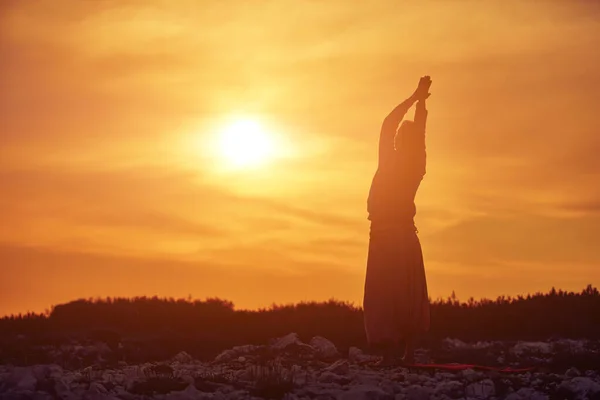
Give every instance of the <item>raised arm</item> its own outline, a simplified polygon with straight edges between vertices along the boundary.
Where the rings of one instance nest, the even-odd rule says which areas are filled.
[[[379,143],[379,168],[384,168],[392,163],[394,152],[394,138],[399,125],[408,111],[417,100],[423,100],[428,97],[428,91],[431,84],[431,79],[427,76],[423,76],[420,80],[417,88],[413,94],[403,102],[394,108],[384,120],[381,129]]]
[[[420,181],[426,173],[426,150],[425,135],[428,112],[426,108],[426,100],[430,95],[428,92],[417,101],[413,124],[402,125],[399,134],[402,135],[401,140],[400,152],[398,155],[402,165],[400,176],[402,180],[409,179],[412,181]],[[427,90],[431,84],[431,80],[429,79]]]
[[[426,172],[426,149],[425,136],[427,115],[428,113],[425,103],[425,99],[418,101],[416,106],[414,124],[414,129],[411,136],[412,146],[411,154],[412,162],[415,176],[419,179],[422,179]]]
[[[414,94],[394,108],[390,114],[383,121],[380,133],[379,144],[379,166],[380,168],[388,166],[393,158],[394,152],[394,139],[398,126],[408,111],[416,101],[417,99]]]
[[[428,112],[426,108],[426,103],[425,99],[418,101],[416,106],[414,119],[415,125],[415,131],[420,134],[424,134],[426,130],[426,124]]]

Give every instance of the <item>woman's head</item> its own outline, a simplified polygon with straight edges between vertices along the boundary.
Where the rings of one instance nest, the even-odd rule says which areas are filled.
[[[403,139],[407,133],[411,130],[414,124],[414,121],[410,120],[404,120],[400,126],[395,137],[395,149],[399,149],[403,140]]]

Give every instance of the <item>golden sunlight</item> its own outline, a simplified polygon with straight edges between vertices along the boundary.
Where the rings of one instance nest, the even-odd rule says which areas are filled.
[[[266,131],[260,123],[254,120],[248,119],[240,119],[234,121],[225,127],[219,134],[217,150],[224,161],[230,166],[240,168],[251,167],[261,165],[270,161],[276,156],[277,148],[272,134]]]

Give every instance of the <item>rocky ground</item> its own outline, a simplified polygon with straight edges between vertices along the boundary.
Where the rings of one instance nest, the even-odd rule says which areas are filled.
[[[95,352],[98,361],[82,368],[69,368],[54,364],[20,366],[0,365],[0,399],[83,399],[98,400],[121,399],[160,399],[171,400],[206,399],[340,399],[344,400],[409,399],[508,399],[512,400],[567,399],[600,399],[600,343],[580,340],[557,340],[546,342],[482,342],[468,344],[447,338],[438,348],[419,351],[418,358],[423,362],[460,362],[518,367],[535,366],[534,371],[523,373],[508,373],[468,369],[455,372],[398,367],[379,370],[369,362],[374,359],[357,348],[350,348],[347,354],[341,354],[333,343],[323,337],[315,337],[308,343],[304,343],[293,333],[261,346],[238,346],[223,352],[212,361],[198,361],[183,351],[167,361],[131,365],[123,361],[108,366],[101,357],[107,350],[104,344],[61,346],[53,350],[61,360],[60,350],[72,354]]]

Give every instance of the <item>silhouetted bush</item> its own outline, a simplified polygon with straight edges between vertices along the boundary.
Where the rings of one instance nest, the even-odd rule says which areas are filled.
[[[49,313],[11,316],[0,319],[0,360],[21,360],[38,356],[31,350],[36,346],[59,346],[73,341],[80,344],[99,342],[106,343],[112,352],[111,361],[139,362],[169,358],[181,351],[186,351],[193,356],[202,359],[212,358],[225,349],[242,344],[266,344],[272,338],[295,332],[306,342],[316,335],[321,335],[333,341],[343,353],[351,346],[366,347],[362,309],[349,303],[335,300],[324,302],[304,302],[293,305],[278,305],[256,311],[236,310],[231,302],[213,298],[202,301],[163,299],[156,297],[138,297],[133,298],[82,299],[53,307]],[[596,288],[589,286],[579,293],[557,290],[514,298],[500,297],[494,301],[487,300],[460,302],[454,294],[448,298],[433,301],[431,307],[431,329],[425,340],[433,343],[447,337],[457,338],[466,341],[489,340],[544,340],[558,337],[600,339],[600,294]]]

